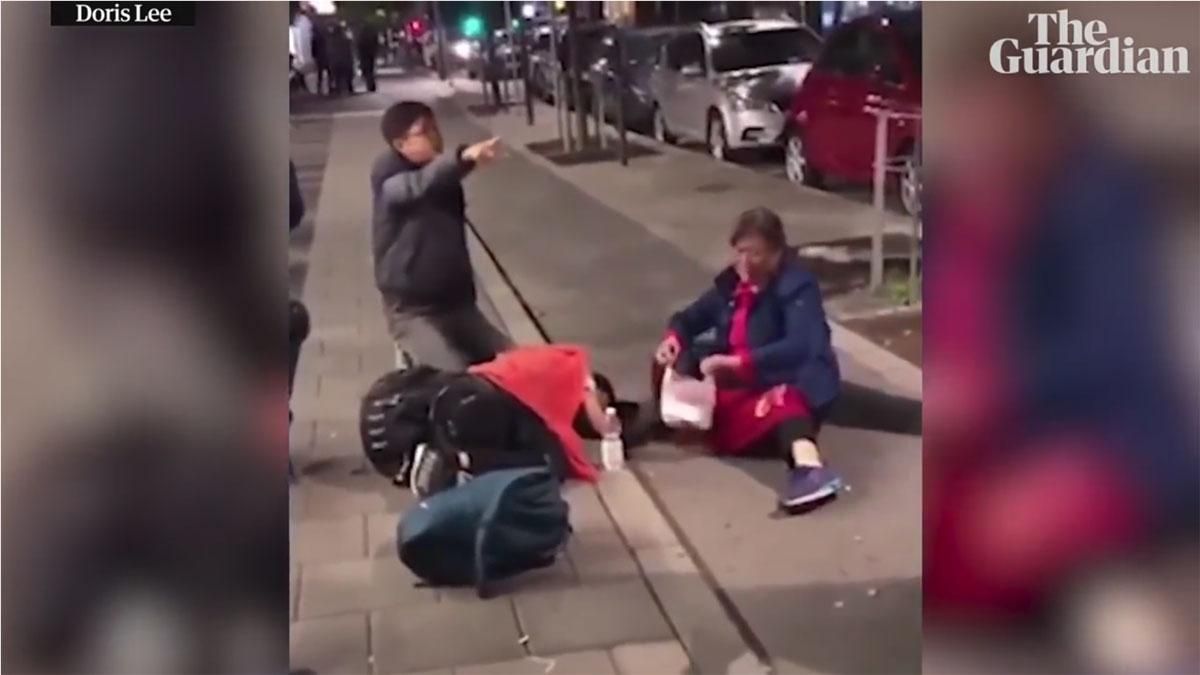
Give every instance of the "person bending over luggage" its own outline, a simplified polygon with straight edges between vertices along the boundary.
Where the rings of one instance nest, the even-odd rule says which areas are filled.
[[[548,464],[561,479],[597,480],[597,470],[584,449],[583,436],[598,437],[609,425],[604,409],[616,402],[613,388],[605,377],[591,372],[585,350],[572,344],[519,347],[498,355],[494,360],[469,368],[467,377],[446,388],[431,404],[432,442],[419,449],[413,462],[411,483],[415,492],[422,496],[447,486],[459,472],[475,475],[501,469]]]
[[[654,380],[657,387],[667,366],[687,375],[714,378],[718,394],[708,441],[716,453],[729,455],[768,454],[784,458],[789,467],[788,480],[779,495],[779,505],[789,511],[815,506],[834,496],[841,487],[840,477],[823,464],[816,444],[817,432],[840,387],[839,370],[817,280],[789,249],[779,215],[767,208],[755,208],[740,214],[730,239],[735,262],[716,277],[713,287],[670,319],[668,333],[656,350]]]

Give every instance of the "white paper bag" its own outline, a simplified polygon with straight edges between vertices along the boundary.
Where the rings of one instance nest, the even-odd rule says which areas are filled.
[[[665,371],[662,384],[660,400],[661,415],[664,422],[669,428],[707,430],[711,428],[716,396],[715,383],[710,379],[699,380],[676,373],[672,368],[668,367]]]

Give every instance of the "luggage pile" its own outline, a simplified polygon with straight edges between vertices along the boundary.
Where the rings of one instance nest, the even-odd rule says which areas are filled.
[[[559,490],[565,473],[560,442],[535,413],[506,392],[479,377],[419,366],[387,373],[371,386],[360,407],[360,433],[365,455],[378,473],[411,490],[421,499],[402,516],[397,537],[399,558],[417,575],[432,585],[474,585],[482,598],[489,594],[492,582],[554,563],[570,536],[569,509]]]

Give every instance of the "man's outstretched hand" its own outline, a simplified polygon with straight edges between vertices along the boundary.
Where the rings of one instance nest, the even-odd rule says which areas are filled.
[[[484,165],[495,159],[499,152],[500,148],[500,140],[497,136],[490,139],[467,146],[461,153],[461,159],[475,163],[477,165]]]

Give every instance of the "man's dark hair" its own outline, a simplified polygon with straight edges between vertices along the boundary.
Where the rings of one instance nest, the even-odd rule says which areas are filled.
[[[773,210],[763,207],[755,207],[740,214],[737,219],[735,227],[729,239],[730,245],[735,245],[742,240],[752,236],[760,237],[774,250],[778,251],[786,249],[788,245],[782,222],[779,216]]]
[[[385,142],[389,143],[406,135],[416,122],[423,119],[434,119],[433,110],[426,104],[416,101],[402,101],[391,106],[384,112],[381,122],[381,131]]]

